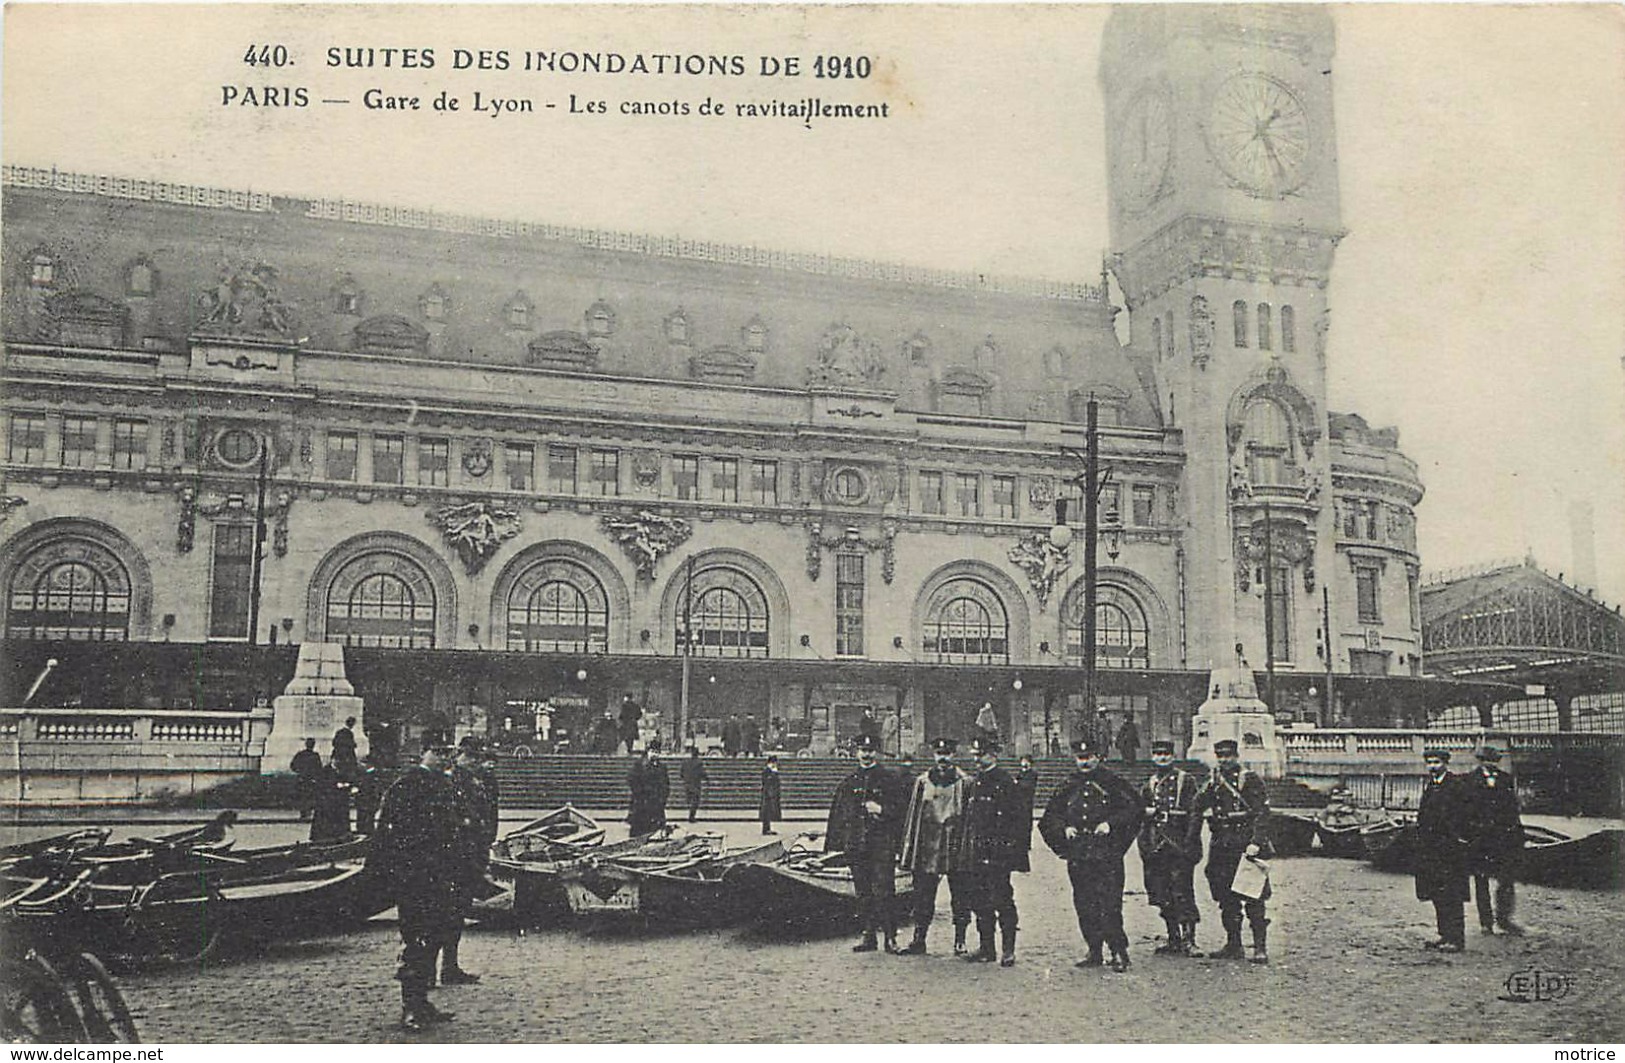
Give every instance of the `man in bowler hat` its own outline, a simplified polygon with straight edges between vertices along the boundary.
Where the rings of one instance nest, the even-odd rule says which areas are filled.
[[[1469,859],[1479,920],[1483,932],[1521,935],[1524,931],[1513,919],[1515,904],[1515,877],[1525,840],[1515,780],[1511,774],[1498,767],[1503,755],[1498,747],[1485,743],[1476,752],[1477,768],[1463,777],[1469,797]],[[1492,876],[1494,881],[1493,904],[1490,891]]]
[[[1425,944],[1427,948],[1453,953],[1463,952],[1465,945],[1464,905],[1468,899],[1468,844],[1470,797],[1462,778],[1449,772],[1450,751],[1442,748],[1427,748],[1423,753],[1426,772],[1416,820],[1415,889],[1417,899],[1431,902],[1435,908],[1437,939]]]

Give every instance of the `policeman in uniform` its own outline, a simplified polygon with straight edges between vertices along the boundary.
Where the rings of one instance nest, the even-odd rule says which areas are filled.
[[[1514,880],[1525,839],[1515,781],[1511,774],[1498,767],[1502,754],[1496,746],[1485,744],[1476,751],[1477,768],[1463,777],[1466,784],[1470,809],[1469,858],[1480,925],[1485,933],[1500,932],[1520,936],[1524,931],[1513,919],[1515,900]],[[1493,906],[1490,894],[1490,877],[1495,879]]]
[[[952,762],[958,745],[952,738],[939,738],[932,744],[934,763],[930,770],[915,779],[905,823],[900,864],[912,872],[913,889],[911,903],[915,925],[912,942],[900,951],[902,955],[925,955],[928,929],[933,919],[939,884],[944,874],[948,878],[954,933],[954,955],[964,955],[966,933],[972,916],[969,906],[968,853],[963,845],[966,804],[971,779]]]
[[[401,986],[403,1027],[415,1032],[453,1017],[429,1004],[427,993],[433,980],[435,947],[444,937],[455,907],[455,883],[460,872],[458,796],[446,771],[452,758],[450,742],[439,736],[427,737],[419,765],[401,774],[384,795],[366,866],[396,903],[402,947],[395,976]]]
[[[1242,858],[1266,855],[1271,851],[1266,829],[1269,813],[1267,791],[1262,777],[1241,767],[1238,743],[1228,739],[1215,742],[1214,751],[1218,763],[1199,794],[1196,814],[1208,816],[1211,839],[1205,872],[1213,899],[1219,904],[1227,945],[1214,956],[1229,959],[1247,959],[1240,937],[1244,911],[1251,929],[1253,941],[1251,963],[1268,963],[1266,900],[1270,892],[1267,883],[1261,897],[1253,900],[1230,889]]]
[[[1462,777],[1449,772],[1450,751],[1440,748],[1427,748],[1423,754],[1427,774],[1419,802],[1416,824],[1416,850],[1413,867],[1416,897],[1434,905],[1438,938],[1424,947],[1457,954],[1465,949],[1464,905],[1468,898],[1468,838],[1471,812],[1469,791]]]
[[[440,941],[440,983],[447,985],[474,984],[480,976],[461,969],[459,951],[465,918],[484,883],[490,845],[496,835],[496,804],[493,792],[494,778],[488,778],[483,767],[484,745],[478,737],[470,735],[461,740],[450,775],[457,802],[459,872],[454,883],[454,908],[447,922],[444,938]]]
[[[1103,965],[1102,946],[1111,948],[1111,969],[1121,972],[1129,968],[1128,943],[1123,924],[1124,855],[1136,836],[1142,817],[1142,799],[1130,783],[1100,765],[1103,747],[1087,736],[1073,742],[1076,769],[1051,796],[1037,827],[1046,844],[1067,863],[1078,925],[1089,949],[1087,957],[1075,965],[1084,968]]]
[[[1009,874],[1030,871],[1029,855],[1032,821],[1026,798],[1014,778],[997,764],[1000,748],[996,739],[984,735],[973,740],[969,749],[976,756],[976,769],[966,797],[965,832],[964,844],[969,862],[970,907],[976,921],[980,942],[979,950],[964,957],[971,962],[989,962],[997,958],[1001,967],[1013,967],[1018,915]],[[994,950],[994,926],[999,927],[1001,951],[996,957]]]
[[[869,952],[877,950],[877,932],[883,932],[886,951],[896,953],[894,898],[896,862],[902,826],[910,795],[909,782],[902,775],[881,765],[878,760],[878,737],[864,732],[854,741],[859,767],[839,784],[833,797],[827,824],[825,846],[827,852],[845,852],[852,875],[863,933],[853,952]]]
[[[1159,909],[1167,930],[1167,941],[1154,952],[1165,955],[1201,955],[1195,951],[1195,932],[1199,917],[1194,894],[1194,870],[1201,857],[1201,820],[1195,808],[1201,782],[1174,764],[1175,748],[1171,741],[1155,740],[1150,748],[1154,771],[1140,791],[1146,818],[1138,838],[1148,902]]]

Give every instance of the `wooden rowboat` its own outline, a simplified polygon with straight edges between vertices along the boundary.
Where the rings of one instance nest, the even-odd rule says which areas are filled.
[[[802,834],[782,857],[770,863],[742,863],[727,869],[724,877],[745,897],[750,920],[763,929],[804,934],[845,932],[857,928],[857,895],[844,853],[824,853],[813,848],[820,834]],[[895,897],[893,915],[898,924],[907,923],[913,875],[899,868],[894,877]]]
[[[1516,878],[1522,882],[1558,887],[1597,889],[1616,889],[1620,887],[1625,859],[1625,830],[1610,828],[1575,837],[1531,825],[1525,825],[1525,847],[1518,857]]]
[[[1277,855],[1284,856],[1305,855],[1309,853],[1315,840],[1318,823],[1316,817],[1295,811],[1272,810],[1269,818],[1268,829],[1272,845]]]

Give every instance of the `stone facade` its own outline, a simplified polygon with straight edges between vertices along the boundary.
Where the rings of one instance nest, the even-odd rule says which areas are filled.
[[[5,479],[0,576],[8,594],[6,639],[249,640],[324,641],[345,644],[370,718],[526,731],[543,703],[575,740],[628,692],[674,727],[684,688],[703,739],[731,711],[827,749],[848,739],[869,707],[899,750],[966,728],[989,699],[1020,750],[1092,725],[1078,697],[1083,551],[1047,546],[1058,494],[1075,491],[1087,399],[1100,403],[1102,456],[1124,532],[1120,554],[1100,564],[1099,651],[1105,707],[1135,713],[1143,737],[1184,737],[1210,665],[1264,664],[1264,585],[1273,588],[1278,671],[1304,676],[1332,667],[1406,673],[1420,646],[1414,603],[1416,471],[1392,436],[1325,409],[1326,276],[1338,236],[1328,77],[1293,94],[1324,145],[1293,195],[1199,190],[1195,115],[1240,37],[1196,62],[1188,55],[1188,15],[1115,15],[1106,50],[1116,275],[1127,299],[1132,344],[1120,343],[1105,285],[1015,281],[675,240],[18,169],[4,173]],[[1330,15],[1293,20],[1263,60],[1281,86],[1330,54]],[[1169,123],[1167,172],[1120,162],[1125,125],[1147,106]],[[1276,337],[1266,351],[1234,344],[1231,325]],[[1314,702],[1298,688],[1278,710],[1309,713]]]

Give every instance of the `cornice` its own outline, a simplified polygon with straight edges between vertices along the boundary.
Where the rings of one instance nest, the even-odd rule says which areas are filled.
[[[1319,288],[1328,286],[1335,249],[1347,231],[1325,231],[1189,214],[1178,217],[1128,250],[1114,257],[1114,269],[1131,310],[1192,278],[1211,277]]]

